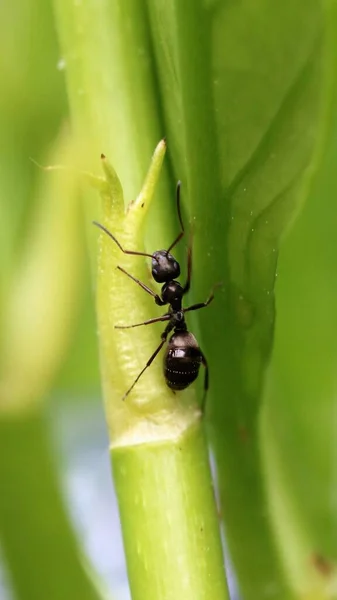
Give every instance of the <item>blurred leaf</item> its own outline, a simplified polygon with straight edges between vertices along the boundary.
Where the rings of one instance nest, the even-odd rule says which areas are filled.
[[[34,199],[34,185],[40,174],[33,166],[29,159],[31,156],[38,159],[45,154],[58,132],[61,118],[65,110],[65,95],[62,75],[58,67],[59,55],[50,2],[43,0],[21,0],[17,3],[1,5],[0,32],[0,70],[6,85],[0,99],[0,197],[1,206],[0,241],[1,246],[0,259],[5,269],[9,268],[16,259],[16,251],[21,245],[24,239],[24,226]]]
[[[219,474],[229,547],[244,598],[261,598],[267,591],[283,599],[293,581],[289,571],[284,578],[272,527],[269,522],[258,438],[258,417],[262,398],[264,373],[270,356],[274,322],[274,304],[273,291],[279,238],[297,214],[307,192],[308,178],[315,166],[324,134],[327,130],[333,80],[336,64],[329,36],[330,19],[334,19],[333,5],[308,1],[273,3],[267,1],[168,3],[149,0],[148,3],[170,147],[174,149],[175,172],[187,180],[192,218],[196,220],[195,249],[195,288],[206,296],[214,281],[225,281],[225,294],[220,292],[209,310],[199,318],[204,348],[211,365],[212,424],[219,465]]]
[[[95,600],[102,598],[83,564],[83,560],[65,510],[49,443],[42,404],[51,388],[58,369],[63,360],[72,330],[72,323],[76,319],[81,291],[81,270],[83,255],[83,241],[79,226],[79,181],[68,169],[59,174],[41,174],[42,181],[38,201],[27,238],[27,244],[18,269],[11,274],[11,287],[7,290],[2,333],[0,395],[0,478],[3,487],[0,496],[0,530],[1,542],[13,586],[18,598],[33,600],[48,598],[73,600],[74,596]],[[54,152],[69,162],[75,151],[73,141],[66,135],[60,136]]]
[[[20,0],[19,3],[2,5],[0,9],[0,69],[6,85],[0,99],[0,210],[1,214],[0,231],[0,313],[3,314],[2,303],[19,259],[20,252],[27,242],[26,235],[37,198],[41,171],[30,161],[30,156],[44,165],[51,145],[60,128],[60,121],[65,117],[66,103],[64,81],[64,64],[58,48],[50,1],[37,0],[33,3],[28,0]],[[81,310],[81,323],[78,327],[69,358],[69,369],[66,365],[57,387],[68,387],[70,383],[77,393],[82,393],[87,383],[93,388],[98,388],[98,373],[95,331],[93,325],[93,298],[88,292],[85,306]]]
[[[2,338],[1,361],[0,407],[2,411],[22,410],[25,405],[41,400],[50,388],[56,372],[63,359],[72,329],[71,326],[78,312],[81,284],[81,270],[83,255],[83,242],[78,224],[79,218],[79,183],[72,173],[63,170],[62,176],[58,174],[42,175],[44,181],[39,194],[39,203],[36,209],[19,268],[12,275],[4,309]],[[74,145],[65,134],[56,146],[56,154],[65,155],[65,161],[74,154]]]
[[[300,218],[283,246],[278,269],[277,312],[274,352],[266,389],[262,423],[262,447],[267,476],[266,480],[271,501],[272,520],[284,562],[299,593],[324,592],[324,597],[334,597],[337,583],[337,545],[334,533],[337,524],[335,467],[336,463],[336,374],[337,352],[336,336],[337,270],[335,235],[337,220],[335,203],[337,184],[335,164],[337,123],[332,129],[328,152],[313,191]]]
[[[72,337],[69,348],[60,372],[55,383],[55,389],[57,396],[57,402],[82,401],[84,397],[88,400],[96,401],[99,393],[100,381],[98,362],[97,328],[93,293],[89,270],[88,261],[84,268],[83,296],[79,300],[78,312],[79,310],[78,318],[71,329]],[[65,391],[70,392],[66,394],[57,392]]]
[[[106,597],[96,584],[72,530],[72,525],[66,512],[58,478],[56,472],[55,457],[52,456],[48,434],[48,424],[41,411],[33,412],[0,419],[0,474],[2,487],[0,497],[0,532],[3,555],[8,567],[11,585],[17,600],[73,600],[78,597],[84,600],[101,600]]]
[[[78,309],[73,301],[78,290],[79,240],[81,236],[76,205],[73,201],[74,180],[49,178],[31,163],[30,156],[43,162],[59,130],[65,111],[65,93],[50,1],[21,0],[13,4],[2,4],[0,10],[0,66],[4,85],[0,99],[0,201],[1,205],[0,236],[1,391],[0,430],[0,528],[2,555],[9,567],[11,588],[16,597],[31,600],[81,597],[93,600],[101,597],[89,574],[65,509],[48,437],[47,422],[40,410],[42,399],[36,396],[49,391],[72,332],[72,321]],[[69,234],[74,226],[74,236],[69,239]]]

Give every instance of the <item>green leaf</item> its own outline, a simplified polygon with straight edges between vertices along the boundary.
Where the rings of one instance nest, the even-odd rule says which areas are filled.
[[[55,375],[64,357],[71,332],[71,325],[77,315],[77,302],[82,288],[81,269],[83,258],[83,242],[78,224],[79,219],[78,182],[67,170],[60,175],[43,175],[35,212],[29,232],[27,245],[18,269],[12,273],[4,307],[1,353],[0,410],[0,477],[2,489],[0,496],[0,528],[1,544],[10,575],[13,588],[18,597],[27,600],[41,600],[47,597],[54,600],[71,600],[78,595],[86,600],[97,600],[103,597],[87,567],[83,565],[84,560],[67,515],[48,438],[47,424],[43,408],[46,396],[52,387]],[[58,140],[54,152],[69,160],[74,152],[74,145],[67,135]]]
[[[274,285],[277,256],[281,238],[298,213],[308,192],[308,183],[317,163],[331,111],[336,63],[331,37],[336,25],[335,3],[295,2],[272,3],[262,0],[255,2],[163,2],[148,1],[166,120],[169,129],[168,142],[175,152],[174,162],[176,174],[188,185],[190,214],[195,226],[194,293],[201,301],[215,281],[224,281],[225,292],[219,294],[211,308],[199,318],[203,347],[211,366],[211,397],[210,416],[217,457],[229,548],[244,598],[262,598],[267,589],[277,597],[284,598],[298,587],[284,561],[286,545],[279,554],[271,521],[268,517],[268,500],[260,454],[259,416],[264,392],[264,377],[272,349],[274,322]]]
[[[71,335],[71,325],[77,315],[77,303],[82,288],[83,240],[78,224],[80,214],[79,197],[79,183],[72,173],[63,170],[62,175],[57,174],[43,175],[38,195],[36,210],[27,237],[27,242],[16,270],[12,272],[4,303],[1,354],[0,416],[4,413],[19,412],[40,402],[50,388],[65,354]],[[74,152],[74,144],[68,135],[61,135],[57,141],[53,154],[64,156],[68,161]]]
[[[326,159],[310,197],[301,216],[286,242],[280,257],[277,290],[277,316],[273,359],[264,396],[262,419],[262,452],[266,475],[266,483],[270,500],[272,523],[284,563],[298,593],[327,598],[333,597],[336,581],[337,544],[334,532],[336,525],[336,506],[333,500],[336,488],[335,472],[336,458],[335,446],[336,380],[336,363],[337,357],[336,332],[337,272],[335,236],[336,214],[334,198],[337,192],[335,161],[337,128],[334,120]]]

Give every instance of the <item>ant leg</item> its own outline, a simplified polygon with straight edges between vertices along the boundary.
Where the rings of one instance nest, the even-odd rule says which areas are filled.
[[[152,363],[155,358],[162,348],[166,341],[169,333],[173,328],[173,326],[170,322],[166,327],[161,337],[162,337],[161,343],[159,345],[155,351],[147,362],[145,366],[142,370],[138,375],[133,383],[126,393],[124,395],[122,399],[124,401],[140,378],[141,376],[145,371]]]
[[[189,291],[190,287],[192,270],[192,236],[191,234],[190,238],[188,250],[187,265],[187,279],[183,289],[183,295],[184,295]]]
[[[162,340],[158,347],[147,362],[145,366],[142,370],[138,375],[132,385],[124,395],[122,399],[124,401],[140,378],[141,376],[144,372],[151,364],[157,355],[160,351],[166,341],[166,339],[162,339]]]
[[[202,413],[204,413],[206,404],[206,399],[207,393],[209,386],[209,369],[207,361],[203,353],[201,351],[202,360],[202,364],[205,368],[204,388],[204,392],[202,401],[201,406]]]
[[[106,227],[99,223],[93,220],[93,224],[99,228],[109,236],[117,245],[121,251],[125,254],[142,256],[146,256],[152,258],[153,258],[153,255],[151,254],[135,251],[131,251],[123,249],[123,248],[116,238],[113,235]]]
[[[176,191],[177,204],[177,208],[178,216],[181,228],[181,232],[170,246],[167,251],[168,254],[176,244],[181,240],[185,233],[185,230],[182,219],[181,210],[180,197],[181,181],[178,181]],[[188,252],[188,269],[187,280],[185,285],[183,289],[183,294],[186,294],[190,288],[190,284],[192,267],[192,241],[190,237]]]
[[[178,181],[176,190],[177,208],[178,216],[181,228],[181,232],[170,246],[167,251],[168,254],[176,244],[181,240],[184,235],[185,232],[184,227],[182,220],[180,204],[180,195],[181,181]]]
[[[214,293],[216,288],[222,285],[223,284],[219,283],[214,286],[210,295],[206,301],[204,302],[195,304],[190,306],[183,310],[184,313],[190,311],[197,310],[206,307],[211,303],[214,298]]]
[[[133,324],[135,325],[123,326],[115,326],[116,329],[124,329],[138,327],[144,325],[146,325],[158,322],[170,320],[172,315],[170,314],[166,314],[168,315],[165,315],[147,320],[141,323]]]
[[[154,298],[157,305],[161,306],[165,305],[165,302],[163,302],[159,295],[154,292],[147,286],[138,279],[136,278],[121,267],[117,265],[117,269],[118,269],[125,274],[136,283],[144,290],[148,293]]]

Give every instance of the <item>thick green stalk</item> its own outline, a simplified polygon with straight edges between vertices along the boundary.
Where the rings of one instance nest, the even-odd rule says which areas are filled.
[[[218,519],[212,488],[207,446],[202,433],[201,415],[193,391],[175,395],[165,385],[160,360],[155,360],[123,403],[122,398],[159,343],[162,327],[154,325],[123,331],[115,330],[115,325],[139,323],[160,313],[149,296],[117,269],[118,265],[152,287],[144,258],[125,255],[105,233],[101,231],[99,238],[97,305],[103,389],[111,443],[111,450],[121,515],[131,589],[134,598],[163,600],[177,598],[183,593],[186,599],[223,599],[227,597]],[[125,215],[123,197],[117,177],[107,158],[102,161],[109,189],[103,196],[102,224],[113,233],[125,249],[143,251],[143,220],[154,195],[165,150],[165,143],[159,143],[142,191],[138,196],[140,174],[144,177],[153,131],[160,140],[158,97],[150,68],[152,58],[144,4],[138,1],[95,3],[85,1],[75,7],[62,0],[55,0],[59,29],[67,70],[68,88],[74,121],[86,152],[86,165],[95,165],[97,149],[105,152],[126,186],[126,198],[136,198]],[[160,203],[161,220],[156,222],[154,237],[165,229],[168,240],[163,236],[161,243],[167,247],[177,233],[169,228],[167,184]]]
[[[120,508],[130,583],[134,599],[151,598],[166,600],[177,598],[180,591],[188,599],[227,598],[218,521],[213,494],[207,447],[203,436],[200,411],[196,406],[193,392],[189,391],[177,398],[165,385],[159,363],[154,363],[142,376],[123,403],[122,396],[143,367],[146,359],[158,345],[158,339],[148,327],[132,330],[114,332],[114,322],[142,322],[148,315],[139,293],[139,305],[135,305],[132,295],[134,289],[116,267],[120,250],[103,231],[100,238],[97,298],[97,304],[100,339],[103,388],[111,441],[111,453]],[[142,190],[126,215],[122,212],[123,200],[113,168],[104,160],[104,168],[111,186],[113,206],[108,206],[105,198],[105,226],[111,227],[113,216],[119,239],[124,247],[138,246],[140,226],[149,206],[159,174],[165,151],[165,144],[162,140],[158,145]],[[134,257],[127,256],[122,261],[122,267],[129,271]],[[147,274],[135,272],[143,281]],[[145,350],[138,354],[135,345]]]
[[[214,509],[213,489],[209,468],[208,455],[201,423],[197,420],[179,436],[138,445],[121,446],[111,449],[115,480],[119,491],[120,511],[124,535],[132,595],[134,600],[176,600],[182,598],[186,600],[217,600],[227,597],[224,579],[221,575],[223,567],[218,529],[218,519]]]

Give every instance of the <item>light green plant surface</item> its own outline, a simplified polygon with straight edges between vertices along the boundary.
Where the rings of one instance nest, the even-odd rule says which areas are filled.
[[[122,181],[126,203],[138,195],[155,144],[166,134],[169,149],[159,189],[147,219],[146,247],[150,250],[168,245],[176,233],[173,184],[178,177],[183,181],[183,210],[195,227],[192,301],[204,300],[215,281],[225,282],[211,307],[190,321],[212,368],[208,410],[210,434],[215,449],[228,545],[243,598],[332,598],[336,596],[336,545],[335,416],[336,302],[335,201],[336,194],[334,98],[336,9],[334,1],[238,2],[167,2],[163,0],[71,3],[54,0],[73,118],[83,151],[73,160],[81,167],[99,173],[99,153],[106,153]],[[31,58],[33,73],[15,53],[19,47],[8,42],[13,22],[21,40],[20,57],[28,56],[23,43],[31,44],[24,30],[29,3],[21,2],[20,19],[10,11],[1,28],[8,61],[5,74],[9,93],[2,95],[2,199],[13,198],[1,222],[2,289],[6,289],[14,263],[13,256],[19,237],[10,233],[25,222],[27,192],[32,186],[28,155],[45,163],[45,144],[55,135],[63,109],[60,75],[55,68],[58,59],[51,31],[50,15],[44,2],[35,6],[36,32],[44,32],[43,41],[36,37]],[[79,390],[84,380],[94,382],[94,338],[85,333],[93,327],[89,305],[85,310],[75,357],[59,382]],[[275,337],[272,345],[274,276],[280,236],[308,201],[281,247],[277,272]],[[91,218],[100,218],[97,194],[92,192],[86,199],[88,230]],[[154,317],[154,306],[134,290],[138,310]],[[310,179],[324,157],[317,182],[307,201]],[[16,579],[22,579],[23,561],[17,558]],[[95,254],[97,231],[91,231],[92,258]],[[148,334],[156,345],[160,327]],[[16,137],[8,125],[13,115]],[[159,366],[148,377],[158,379]],[[30,89],[29,102],[21,91]],[[17,138],[22,139],[18,160]],[[37,556],[31,547],[32,566]]]
[[[72,600],[77,597],[89,600],[97,600],[102,597],[84,561],[83,551],[75,537],[72,523],[65,505],[50,435],[50,427],[44,401],[64,360],[77,316],[83,284],[83,234],[78,226],[80,215],[78,181],[67,172],[47,176],[30,161],[30,156],[41,161],[69,161],[74,148],[64,130],[60,135],[61,117],[65,110],[65,95],[60,72],[56,69],[58,54],[50,5],[43,2],[23,2],[1,7],[0,31],[0,59],[3,88],[0,100],[0,204],[0,435],[0,536],[1,558],[8,569],[9,586],[14,598],[25,600]],[[1,585],[0,597],[5,593]]]
[[[227,598],[218,519],[208,458],[208,452],[202,428],[201,413],[196,404],[195,394],[190,389],[179,402],[164,382],[159,361],[155,362],[143,375],[128,397],[123,401],[124,394],[145,364],[144,352],[149,358],[160,342],[160,337],[153,334],[153,326],[141,328],[136,343],[143,352],[136,352],[135,336],[130,336],[130,330],[114,332],[114,323],[124,324],[126,315],[133,323],[141,323],[152,313],[153,297],[149,307],[141,301],[134,302],[134,285],[125,285],[125,275],[116,268],[120,261],[120,250],[105,232],[100,232],[98,250],[97,307],[103,392],[111,444],[111,457],[121,519],[131,592],[134,599],[149,598],[175,599],[180,592],[186,598]],[[103,201],[103,222],[108,231],[112,228],[125,248],[142,247],[141,231],[161,170],[167,144],[162,140],[157,145],[142,189],[125,213],[121,185],[113,169],[105,157],[102,163],[106,178],[105,182],[97,181]],[[143,260],[139,268],[133,267],[134,256],[127,255],[121,262],[127,272],[133,271],[142,281],[148,279]]]
[[[51,441],[49,437],[49,427],[43,400],[50,389],[73,333],[73,322],[77,312],[77,303],[82,287],[83,241],[78,224],[80,216],[78,183],[70,173],[51,175],[39,188],[27,239],[15,268],[8,277],[3,296],[0,393],[0,526],[1,546],[10,570],[12,587],[17,597],[29,600],[50,599],[70,599],[78,595],[89,600],[97,600],[101,595],[84,565],[83,551],[78,544],[65,506]],[[68,161],[75,147],[66,134],[62,135],[56,145],[54,153]]]

